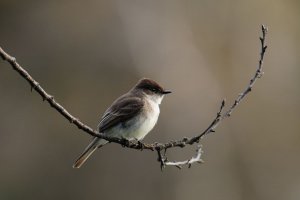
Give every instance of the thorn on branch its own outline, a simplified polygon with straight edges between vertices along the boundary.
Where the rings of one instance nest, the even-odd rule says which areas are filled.
[[[74,123],[75,120],[72,116],[69,120],[70,123]]]
[[[10,63],[11,62],[14,64],[16,64],[16,58],[15,57],[11,57]]]
[[[180,171],[182,168],[182,167],[178,165],[175,165],[175,167],[177,167]]]
[[[185,137],[181,140],[184,142],[186,142],[190,139],[189,138]]]
[[[259,72],[257,76],[257,78],[261,78],[263,76],[264,72]]]
[[[226,99],[223,99],[221,104],[221,108],[224,108],[226,101]]]
[[[264,36],[261,36],[260,38],[261,46],[264,46],[265,39]]]
[[[217,114],[217,118],[219,118],[220,117],[225,106],[226,99],[223,99],[221,103],[220,109],[219,110]]]

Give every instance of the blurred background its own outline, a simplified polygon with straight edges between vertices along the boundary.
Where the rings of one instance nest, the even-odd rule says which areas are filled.
[[[198,0],[128,1],[117,0],[109,1],[94,0],[78,1],[32,1],[0,0],[0,46],[9,53],[51,94],[69,111],[91,127],[95,128],[105,110],[115,98],[126,92],[142,77],[149,77],[161,83],[164,87],[173,91],[172,95],[166,97],[161,106],[161,114],[157,125],[144,141],[148,143],[157,141],[162,142],[193,136],[206,128],[215,116],[223,97],[230,103],[245,88],[257,67],[260,48],[259,37],[261,33],[260,24],[266,24],[269,28],[267,42],[269,47],[266,54],[263,79],[259,79],[253,90],[233,113],[232,117],[226,120],[217,128],[217,132],[202,139],[205,163],[188,169],[168,168],[161,173],[156,157],[156,153],[126,149],[112,143],[96,152],[81,170],[72,169],[72,164],[90,141],[90,136],[78,129],[45,103],[36,92],[30,92],[30,86],[4,61],[0,60],[0,200],[65,199],[164,199],[265,200],[293,200],[300,199],[300,105],[300,67],[299,46],[300,38],[300,2],[295,0],[235,1]],[[195,148],[191,148],[169,151],[169,158],[177,160],[193,156]]]

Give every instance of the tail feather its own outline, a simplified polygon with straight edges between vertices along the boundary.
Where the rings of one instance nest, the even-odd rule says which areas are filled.
[[[99,138],[94,138],[94,140],[88,145],[84,151],[75,162],[73,165],[73,168],[80,168],[92,154],[95,150],[107,144],[107,141]]]

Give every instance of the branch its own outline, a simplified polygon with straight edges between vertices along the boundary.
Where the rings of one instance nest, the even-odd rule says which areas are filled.
[[[196,151],[196,155],[189,159],[182,161],[168,161],[168,159],[166,158],[162,158],[163,162],[163,169],[166,166],[174,166],[178,168],[178,169],[182,169],[183,166],[187,165],[189,169],[190,167],[191,169],[192,164],[196,163],[200,163],[200,164],[204,162],[201,158],[203,152],[202,149],[201,145],[198,145]]]
[[[178,147],[184,148],[187,145],[194,145],[195,143],[199,143],[202,138],[209,133],[214,132],[218,125],[226,118],[230,117],[234,110],[252,89],[257,79],[263,75],[262,69],[264,57],[267,48],[266,44],[266,40],[267,28],[262,24],[262,36],[260,37],[261,47],[260,58],[257,70],[256,70],[255,74],[246,88],[242,93],[240,93],[234,102],[228,110],[223,113],[225,105],[225,100],[222,101],[220,108],[215,118],[208,127],[201,133],[191,138],[187,138],[185,137],[180,140],[167,142],[168,143],[159,143],[147,144],[137,141],[129,141],[123,138],[117,138],[105,136],[104,134],[100,133],[96,130],[94,130],[69,113],[66,109],[55,100],[53,96],[47,93],[35,79],[18,63],[15,58],[11,56],[7,53],[0,47],[0,55],[4,61],[7,61],[12,67],[15,70],[29,83],[31,87],[31,91],[34,90],[45,100],[56,110],[70,122],[76,126],[80,129],[92,136],[101,138],[106,140],[110,142],[118,143],[124,147],[141,150],[149,150],[153,151],[156,150],[158,154],[158,160],[161,165],[161,170],[166,166],[175,166],[181,169],[185,165],[191,166],[192,164],[197,163],[201,163],[203,162],[201,158],[202,152],[201,148],[202,147],[198,146],[195,156],[190,159],[184,160],[186,161],[174,162],[168,161],[166,155],[166,151],[171,148]],[[164,151],[164,155],[162,155],[161,151]]]

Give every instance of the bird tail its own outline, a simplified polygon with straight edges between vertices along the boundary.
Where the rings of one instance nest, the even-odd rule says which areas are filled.
[[[108,143],[106,140],[95,137],[92,142],[88,145],[84,151],[75,162],[73,165],[73,168],[80,168],[86,161],[96,149],[101,147]]]

